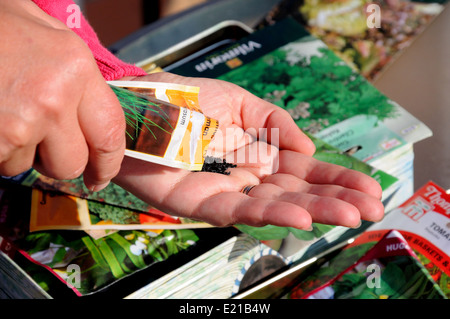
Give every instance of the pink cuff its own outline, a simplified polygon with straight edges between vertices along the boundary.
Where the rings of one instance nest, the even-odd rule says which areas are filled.
[[[99,69],[106,81],[119,79],[125,76],[139,76],[147,74],[144,70],[134,65],[123,62],[115,56],[102,45],[97,35],[93,29],[82,14],[80,16],[80,25],[70,28],[84,40],[92,52],[96,60]],[[75,3],[71,0],[31,0],[36,4],[45,12],[51,16],[61,21],[67,25],[68,18],[72,18],[73,10],[70,10],[69,6]]]

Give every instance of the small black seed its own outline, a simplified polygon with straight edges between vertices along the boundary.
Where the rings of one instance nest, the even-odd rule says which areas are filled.
[[[210,172],[224,174],[229,176],[230,172],[227,172],[228,168],[233,168],[237,166],[238,165],[228,163],[223,159],[210,156],[206,156],[204,162],[204,166],[203,164],[202,171],[205,172]]]

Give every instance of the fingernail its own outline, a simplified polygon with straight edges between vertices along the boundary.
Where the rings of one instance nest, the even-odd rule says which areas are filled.
[[[308,231],[312,231],[314,227],[312,225],[306,229],[304,230]]]
[[[91,192],[97,192],[104,189],[105,188],[109,185],[109,182],[108,182],[101,184],[97,185],[93,185],[90,189]]]
[[[360,220],[357,226],[351,227],[350,228],[356,229],[360,227],[362,223],[362,221]]]

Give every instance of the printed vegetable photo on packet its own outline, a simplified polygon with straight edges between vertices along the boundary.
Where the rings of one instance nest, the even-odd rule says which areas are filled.
[[[217,121],[203,115],[198,104],[198,88],[173,84],[130,81],[110,81],[110,85],[124,109],[126,121],[126,148],[125,155],[168,166],[197,171],[202,169],[206,150],[218,127]]]

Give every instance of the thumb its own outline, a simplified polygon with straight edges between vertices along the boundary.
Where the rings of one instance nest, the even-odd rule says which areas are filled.
[[[78,113],[80,126],[84,134],[89,150],[89,156],[87,165],[84,174],[84,180],[87,187],[93,191],[97,191],[107,186],[111,179],[115,177],[118,173],[123,159],[125,147],[125,119],[123,110],[116,96],[103,79],[99,78],[95,82],[85,93],[81,102]]]

